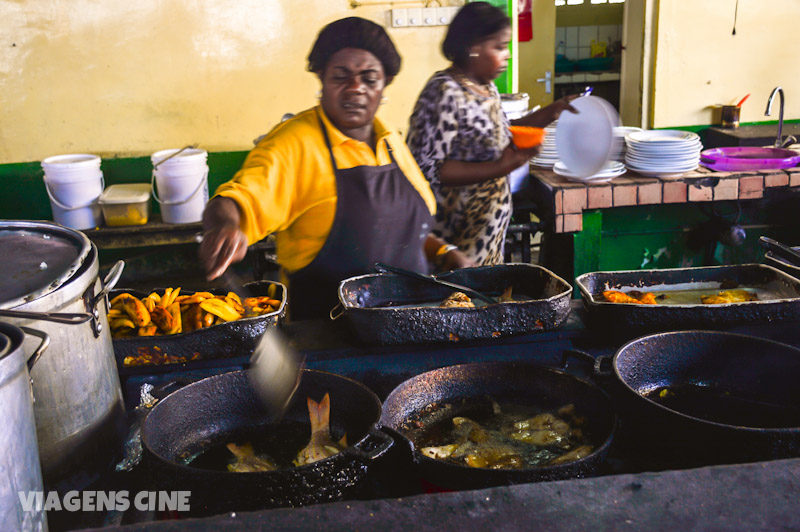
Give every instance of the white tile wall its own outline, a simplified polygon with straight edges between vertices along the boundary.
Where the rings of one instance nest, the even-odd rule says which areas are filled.
[[[591,26],[568,26],[556,28],[556,38],[555,47],[556,53],[564,53],[568,59],[574,60],[587,58],[591,57],[591,41],[604,42],[609,45],[621,39],[622,28],[621,25],[593,25]]]

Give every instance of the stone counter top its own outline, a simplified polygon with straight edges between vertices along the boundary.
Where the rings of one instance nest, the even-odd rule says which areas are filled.
[[[581,183],[570,181],[548,169],[531,166],[531,192],[537,203],[548,213],[552,213],[555,233],[568,233],[582,231],[583,210],[645,205],[756,199],[763,198],[765,189],[776,187],[800,187],[800,167],[780,170],[768,170],[729,172],[717,172],[702,167],[677,177],[662,178],[644,177],[630,170],[625,174],[603,183]]]

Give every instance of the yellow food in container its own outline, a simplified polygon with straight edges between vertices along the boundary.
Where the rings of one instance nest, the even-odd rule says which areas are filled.
[[[149,215],[150,183],[136,183],[134,184],[120,184],[108,186],[98,200],[103,212],[106,226],[115,226],[142,225],[147,223]]]

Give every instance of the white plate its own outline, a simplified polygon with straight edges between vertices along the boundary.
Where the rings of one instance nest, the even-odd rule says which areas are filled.
[[[696,168],[691,168],[687,170],[677,171],[661,171],[641,170],[630,167],[628,168],[643,176],[648,177],[678,177],[683,175]]]
[[[693,162],[685,164],[675,165],[663,165],[641,164],[631,161],[626,161],[626,166],[631,169],[638,171],[687,171],[696,168],[700,162]]]
[[[561,113],[556,130],[556,144],[559,158],[574,176],[586,177],[597,173],[609,159],[614,150],[614,142],[613,127],[619,123],[616,112],[610,104],[601,98],[593,96],[585,96],[573,100],[570,104],[578,110],[577,114],[568,111]]]
[[[616,161],[611,161],[607,163],[601,171],[591,176],[584,177],[576,175],[569,171],[562,161],[558,161],[553,167],[553,172],[574,181],[589,182],[598,182],[604,180],[608,180],[614,177],[624,174],[627,171],[625,165]]]
[[[626,136],[626,140],[629,139],[634,142],[676,143],[691,141],[699,141],[699,136],[695,133],[677,130],[648,130],[644,131],[630,133]]]
[[[626,159],[630,159],[630,160],[644,163],[663,164],[673,164],[688,163],[693,161],[695,162],[699,161],[699,155],[684,156],[676,157],[643,157],[629,152],[625,154]]]

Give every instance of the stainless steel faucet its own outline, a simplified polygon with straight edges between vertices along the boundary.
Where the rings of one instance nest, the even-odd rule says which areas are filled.
[[[795,136],[790,136],[784,141],[782,137],[782,130],[784,110],[784,94],[783,90],[779,85],[772,90],[768,100],[765,112],[765,116],[770,116],[772,104],[776,93],[779,93],[780,97],[779,117],[777,135],[774,144],[774,148],[781,148],[796,142]]]

